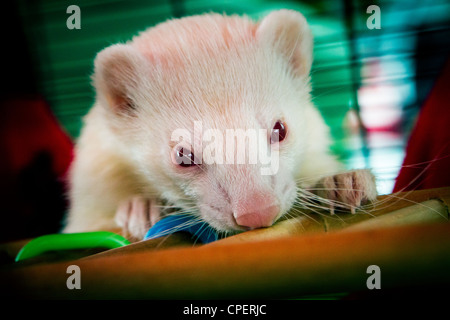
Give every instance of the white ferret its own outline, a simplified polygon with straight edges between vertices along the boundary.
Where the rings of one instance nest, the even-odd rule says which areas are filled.
[[[97,54],[93,79],[97,94],[95,104],[85,119],[85,124],[78,142],[70,176],[70,209],[63,232],[81,232],[121,227],[130,235],[138,239],[171,207],[191,213],[217,230],[230,232],[270,226],[288,211],[302,194],[310,201],[322,197],[334,202],[326,202],[333,213],[334,207],[345,206],[353,212],[362,202],[374,200],[376,196],[375,179],[367,169],[342,172],[342,166],[329,151],[330,142],[329,131],[317,109],[311,104],[309,74],[312,63],[313,39],[305,18],[298,11],[280,10],[271,13],[256,23],[245,17],[210,14],[173,20],[158,25],[140,34],[129,42],[110,46]],[[203,130],[212,129],[225,135],[226,130],[265,129],[268,133],[264,148],[278,151],[279,163],[275,175],[261,175],[261,163],[223,164],[206,161],[215,154],[203,152],[200,160],[192,138],[173,141],[173,133],[182,127],[194,135],[194,121],[200,122]]]

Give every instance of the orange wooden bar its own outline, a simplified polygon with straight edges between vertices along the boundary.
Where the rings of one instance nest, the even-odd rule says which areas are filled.
[[[179,299],[294,298],[308,295],[368,291],[366,282],[369,276],[366,269],[372,265],[379,266],[381,274],[381,290],[426,286],[448,288],[450,281],[450,226],[448,222],[448,188],[416,193],[415,199],[422,203],[410,202],[410,213],[402,211],[406,206],[390,205],[396,210],[345,228],[327,224],[329,230],[298,234],[278,236],[264,236],[262,230],[255,230],[252,237],[245,233],[206,245],[193,246],[184,242],[182,246],[159,248],[149,242],[141,242],[77,260],[29,265],[3,267],[0,272],[3,296],[45,299],[110,299]],[[438,214],[441,220],[435,222],[434,209],[431,220],[423,223],[415,218],[405,225],[394,221],[404,221],[417,214],[414,206],[431,208],[433,204],[442,212]],[[68,289],[66,282],[69,276],[67,269],[71,264],[80,267],[81,289]],[[388,226],[378,227],[362,225],[376,219],[387,219]],[[421,204],[428,199],[437,199],[427,205]],[[351,229],[358,224],[363,227]],[[274,232],[269,227],[266,232]]]
[[[77,298],[90,299],[117,298],[162,299],[185,298],[290,298],[310,294],[359,291],[367,290],[366,283],[368,276],[366,272],[369,265],[380,266],[382,289],[408,285],[433,285],[448,286],[450,282],[450,224],[434,224],[425,226],[407,226],[385,229],[314,235],[236,244],[211,245],[189,248],[177,248],[118,255],[26,267],[1,272],[2,292],[12,296],[32,298]],[[67,267],[73,264],[79,265],[81,273],[81,290],[69,290],[66,285],[68,276]]]

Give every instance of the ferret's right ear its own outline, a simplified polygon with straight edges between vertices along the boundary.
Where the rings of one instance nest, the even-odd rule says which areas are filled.
[[[117,44],[106,48],[97,54],[95,61],[95,71],[93,76],[93,80],[97,93],[99,99],[100,99],[117,113],[126,112],[133,108],[133,93],[139,88],[140,79],[144,76],[143,72],[146,68],[147,61],[135,49],[128,45],[122,44]]]

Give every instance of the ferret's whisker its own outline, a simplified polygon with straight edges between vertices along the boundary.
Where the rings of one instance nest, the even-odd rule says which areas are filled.
[[[306,213],[305,213],[297,208],[293,207],[290,209],[294,211],[294,212],[302,214],[302,216],[304,216],[319,224],[320,224],[320,222],[312,217]],[[313,210],[311,210],[313,211],[320,215],[321,214],[317,212]]]
[[[305,231],[306,231],[305,227],[303,225],[302,221],[295,218],[299,218],[297,216],[293,215],[291,211],[287,211],[289,212],[285,213],[286,219],[284,220],[289,221],[290,224],[291,222],[291,225],[295,226],[295,222],[292,220],[296,219],[300,224],[300,225],[304,232]],[[305,214],[299,210],[298,212],[302,214],[303,215],[307,215]]]
[[[363,208],[344,203],[345,202],[334,200],[326,199],[316,195],[315,194],[305,190],[299,189],[299,195],[296,201],[310,209],[315,208],[330,211],[330,207],[325,207],[318,204],[310,201],[310,199],[324,203],[330,206],[339,208],[346,209],[350,208],[351,209],[360,211],[373,217],[376,217],[368,211]],[[325,188],[317,188],[317,190],[330,190]],[[341,190],[350,190],[350,189],[346,189],[342,188]],[[339,188],[332,190],[340,190]]]

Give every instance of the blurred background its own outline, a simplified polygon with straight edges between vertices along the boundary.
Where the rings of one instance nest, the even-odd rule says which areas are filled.
[[[378,190],[382,195],[392,192],[396,178],[403,164],[407,144],[419,113],[443,69],[450,51],[450,0],[396,1],[347,1],[315,0],[291,1],[175,0],[157,1],[153,0],[109,1],[20,0],[6,3],[2,21],[2,67],[5,84],[1,87],[2,101],[2,151],[6,151],[2,161],[2,195],[6,217],[5,226],[20,224],[24,228],[19,232],[13,227],[4,229],[0,240],[58,231],[59,218],[66,207],[64,178],[66,167],[70,163],[72,146],[79,134],[82,118],[93,104],[94,94],[90,81],[94,57],[98,51],[114,43],[127,41],[140,31],[171,18],[210,12],[233,14],[244,14],[257,19],[276,9],[285,8],[297,10],[305,15],[315,36],[312,78],[314,101],[330,126],[335,142],[332,150],[344,161],[348,168],[371,168],[378,179]],[[70,15],[65,10],[71,5],[78,5],[81,11],[81,29],[67,29],[66,22]],[[369,29],[367,20],[374,14],[366,10],[371,4],[380,8],[379,29]]]

